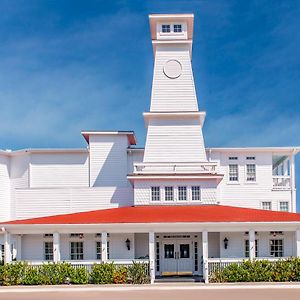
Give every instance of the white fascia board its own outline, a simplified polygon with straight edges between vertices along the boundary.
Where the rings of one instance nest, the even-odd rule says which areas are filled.
[[[0,150],[0,155],[14,156],[27,154],[30,153],[74,153],[87,153],[90,151],[86,148],[54,148],[52,149],[48,148],[42,149],[38,148],[34,149],[27,148],[29,149],[23,149],[12,151],[6,151]]]
[[[130,144],[132,145],[136,145],[137,144],[137,140],[134,131],[100,131],[94,130],[96,131],[89,130],[91,131],[82,131],[81,133],[82,135],[89,144],[89,136],[92,135],[126,135]]]
[[[206,151],[219,152],[229,152],[227,153],[234,152],[262,152],[287,153],[292,153],[296,154],[300,152],[300,146],[295,146],[297,147],[239,147],[235,148],[231,147],[219,148],[206,148]]]
[[[7,225],[3,224],[4,229],[12,234],[28,234],[51,233],[58,232],[62,234],[70,233],[74,232],[91,233],[107,232],[112,233],[143,233],[153,231],[156,233],[169,232],[200,232],[204,231],[213,232],[243,232],[251,230],[262,231],[294,231],[300,228],[300,222],[213,222],[179,222],[177,223],[125,223],[103,224],[43,224]],[[2,230],[0,233],[5,233]]]
[[[128,175],[127,178],[129,180],[148,180],[155,179],[160,180],[179,179],[183,180],[188,179],[186,180],[193,179],[221,179],[225,176],[223,174],[213,175],[208,176],[204,175],[189,175],[187,176],[181,173],[180,174],[170,175],[156,174],[158,175]]]

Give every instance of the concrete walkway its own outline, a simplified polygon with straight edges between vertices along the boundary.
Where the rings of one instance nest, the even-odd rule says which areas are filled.
[[[0,287],[0,299],[11,300],[19,299],[24,300],[55,300],[59,299],[74,300],[80,300],[85,299],[92,300],[97,299],[106,300],[144,300],[163,299],[182,300],[197,299],[214,300],[218,299],[227,300],[254,300],[258,300],[262,299],[267,300],[281,300],[300,299],[300,284],[281,283],[241,284],[210,284],[206,285],[197,283],[193,283],[177,284],[167,284],[139,285],[135,286],[131,285],[117,285],[97,286],[93,285],[75,286],[44,286],[30,287],[26,286],[12,287]]]

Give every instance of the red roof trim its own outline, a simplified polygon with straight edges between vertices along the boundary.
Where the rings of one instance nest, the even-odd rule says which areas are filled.
[[[227,206],[215,205],[186,205],[184,206],[142,206],[115,208],[76,213],[35,218],[31,219],[19,220],[11,221],[3,224],[11,225],[28,224],[36,225],[41,224],[107,224],[130,223],[162,223],[217,222],[300,222],[300,214],[284,212],[272,211]]]

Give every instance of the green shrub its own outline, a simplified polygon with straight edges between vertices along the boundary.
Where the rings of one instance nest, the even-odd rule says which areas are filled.
[[[211,274],[210,278],[210,282],[279,282],[300,281],[300,258],[290,258],[285,260],[272,261],[264,260],[246,260],[241,263],[232,264],[226,267],[222,270],[218,270]]]
[[[0,280],[2,285],[7,285],[5,286],[13,285],[17,285],[21,284],[25,273],[25,270],[27,266],[27,264],[23,262],[16,262],[18,263],[8,264],[4,264],[1,268],[1,278]]]
[[[127,283],[128,275],[128,271],[127,267],[121,266],[119,267],[117,267],[114,273],[113,282],[116,284],[122,284]]]
[[[75,284],[87,284],[89,281],[89,274],[87,270],[83,267],[81,267],[79,268],[73,269],[73,271],[70,277],[70,283]]]
[[[132,265],[128,266],[128,281],[134,284],[141,284],[150,283],[150,280],[148,268],[148,264],[144,263],[134,262],[133,263]]]
[[[99,284],[110,284],[114,283],[114,274],[116,269],[114,264],[112,263],[102,263],[98,264],[94,264],[90,275],[91,277],[92,283]]]
[[[42,276],[41,276],[39,268],[27,268],[25,272],[25,275],[22,281],[22,284],[27,285],[39,285],[44,284],[43,279],[42,281]]]

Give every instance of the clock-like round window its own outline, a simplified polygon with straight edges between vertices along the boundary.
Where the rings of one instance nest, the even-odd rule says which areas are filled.
[[[173,60],[168,60],[165,64],[164,69],[163,67],[164,74],[168,77],[172,79],[178,78],[181,75],[182,71],[182,66],[180,62],[178,60],[172,59]]]

